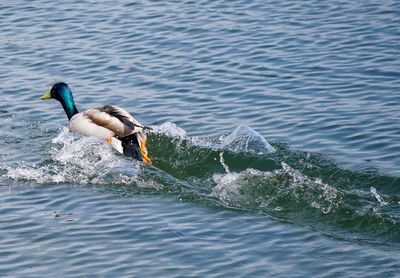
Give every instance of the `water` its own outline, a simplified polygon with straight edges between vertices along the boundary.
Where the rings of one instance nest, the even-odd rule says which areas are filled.
[[[399,249],[400,245],[400,133],[398,129],[400,101],[400,18],[398,1],[326,2],[316,1],[192,1],[167,3],[152,1],[130,3],[110,1],[56,3],[52,1],[1,3],[0,8],[0,81],[0,276],[97,276],[294,277],[396,277],[400,271]],[[149,167],[120,156],[100,139],[83,138],[68,132],[67,119],[58,103],[38,99],[56,80],[69,83],[80,110],[107,104],[119,105],[134,113],[142,123],[153,126],[148,145],[154,165]]]

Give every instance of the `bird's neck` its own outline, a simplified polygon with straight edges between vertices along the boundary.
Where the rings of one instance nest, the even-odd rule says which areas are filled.
[[[76,107],[76,106],[71,94],[71,97],[66,99],[63,99],[61,102],[61,103],[66,114],[69,120],[76,114],[79,113],[79,112]]]

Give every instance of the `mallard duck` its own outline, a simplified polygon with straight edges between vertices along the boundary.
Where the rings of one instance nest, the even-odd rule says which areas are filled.
[[[152,164],[148,155],[146,146],[147,138],[144,130],[151,129],[141,124],[128,112],[122,108],[115,105],[107,105],[102,107],[89,109],[80,113],[76,107],[71,90],[66,83],[61,82],[53,85],[50,91],[41,96],[41,100],[55,99],[61,103],[69,120],[69,127],[71,131],[86,136],[95,136],[104,139],[120,153],[134,158],[148,164]]]

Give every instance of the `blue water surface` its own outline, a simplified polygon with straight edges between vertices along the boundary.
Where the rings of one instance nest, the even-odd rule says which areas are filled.
[[[22,1],[0,3],[0,277],[63,276],[218,277],[396,277],[400,271],[400,130],[400,1],[226,1]],[[38,98],[60,80],[69,83],[79,110],[110,104],[120,105],[132,113],[142,122],[155,128],[149,135],[149,150],[154,166],[145,166],[118,155],[104,142],[95,138],[83,138],[69,133],[67,118],[58,102],[42,101]]]

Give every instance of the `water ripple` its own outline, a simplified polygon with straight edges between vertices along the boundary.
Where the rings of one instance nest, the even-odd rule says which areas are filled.
[[[396,246],[398,242],[400,141],[399,120],[400,59],[398,1],[325,2],[317,1],[207,1],[158,2],[72,1],[67,5],[50,1],[3,3],[0,12],[0,59],[0,152],[1,228],[0,275],[78,276],[85,272],[105,276],[238,276],[308,276],[319,277],[342,276],[395,276],[399,272]],[[156,168],[145,168],[115,154],[100,141],[70,137],[61,131],[67,120],[57,103],[42,102],[37,98],[56,81],[64,81],[71,85],[79,110],[111,103],[123,106],[145,123],[159,128],[149,137]],[[246,137],[237,137],[231,132],[244,127],[250,130]],[[219,162],[221,152],[227,168]],[[282,190],[274,195],[267,195],[274,190]]]

